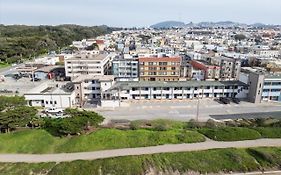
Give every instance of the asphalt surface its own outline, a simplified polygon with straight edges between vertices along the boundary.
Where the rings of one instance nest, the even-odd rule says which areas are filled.
[[[280,111],[266,112],[258,112],[248,113],[234,114],[218,115],[210,115],[210,117],[216,119],[216,120],[233,119],[239,119],[243,118],[247,119],[254,118],[267,118],[271,117],[272,118],[281,119],[281,109]]]
[[[239,148],[262,147],[281,147],[281,139],[259,139],[257,140],[252,140],[229,142],[219,142],[211,140],[208,140],[204,142],[199,143],[183,144],[165,145],[146,147],[133,148],[129,148],[110,150],[99,151],[89,152],[69,153],[51,154],[17,154],[0,154],[0,162],[8,162],[13,163],[22,162],[29,163],[52,162],[63,162],[79,160],[91,160],[116,157],[124,156],[141,155],[161,153],[178,152],[195,151],[212,149],[219,148],[233,148],[231,147]]]
[[[106,108],[90,109],[102,114],[107,120],[116,120],[121,119],[134,120],[147,119],[145,120],[162,119],[170,119],[174,120],[187,121],[191,119],[197,119],[197,100],[188,100],[184,101],[176,100],[171,101],[153,101],[155,102],[147,101],[137,101],[133,103],[129,103],[128,106],[123,107],[111,108]],[[198,119],[203,122],[206,121],[212,117],[217,118],[225,116],[225,117],[229,117],[233,116],[232,114],[246,114],[265,112],[272,112],[281,111],[281,103],[269,102],[264,102],[257,104],[255,104],[243,101],[239,104],[232,103],[227,105],[221,104],[211,99],[202,99],[199,103]],[[259,117],[259,115],[251,115],[251,117]]]

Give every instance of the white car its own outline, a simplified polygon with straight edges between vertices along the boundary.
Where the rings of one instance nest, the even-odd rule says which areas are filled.
[[[61,108],[58,108],[53,107],[45,109],[46,114],[47,113],[51,113],[55,114],[59,113],[63,113],[65,111]]]

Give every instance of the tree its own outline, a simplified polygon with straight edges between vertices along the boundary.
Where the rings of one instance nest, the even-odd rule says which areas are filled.
[[[3,111],[4,109],[13,108],[19,106],[24,106],[26,103],[25,98],[22,96],[16,96],[10,97],[4,96],[0,96],[0,111]]]
[[[30,123],[37,113],[37,111],[35,108],[26,106],[17,106],[12,109],[8,109],[4,112],[0,112],[0,128],[4,128],[5,131],[3,132],[8,132],[17,128],[18,127],[25,127]]]
[[[246,36],[242,34],[237,34],[234,36],[235,40],[239,40],[240,41],[246,39]]]
[[[66,115],[69,115],[69,117],[63,118],[54,119],[50,118],[46,118],[45,121],[44,127],[47,131],[53,135],[57,136],[70,135],[75,135],[79,134],[85,130],[87,126],[97,127],[104,119],[102,116],[94,112],[88,111],[80,111],[76,109],[71,109],[69,108],[65,110]]]

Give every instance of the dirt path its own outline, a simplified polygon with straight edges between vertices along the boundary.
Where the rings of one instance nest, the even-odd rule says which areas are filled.
[[[281,139],[259,139],[257,140],[236,141],[232,142],[220,142],[209,140],[205,142],[188,144],[179,144],[165,145],[146,147],[133,148],[129,148],[109,150],[89,152],[70,153],[48,154],[0,154],[0,162],[10,162],[14,163],[19,162],[33,163],[46,162],[62,162],[78,160],[90,160],[114,157],[136,155],[153,154],[158,153],[179,152],[204,150],[218,148],[229,148],[234,147],[239,148],[262,147],[281,147]]]

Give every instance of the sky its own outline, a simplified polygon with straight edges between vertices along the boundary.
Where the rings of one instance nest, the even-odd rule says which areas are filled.
[[[0,24],[48,25],[74,24],[90,26],[99,25],[105,25],[119,27],[146,27],[156,23],[168,20],[172,20],[181,21],[187,23],[191,22],[213,21],[211,22],[224,21],[232,21],[250,24],[258,22],[268,24],[281,24],[281,0],[0,0]]]

